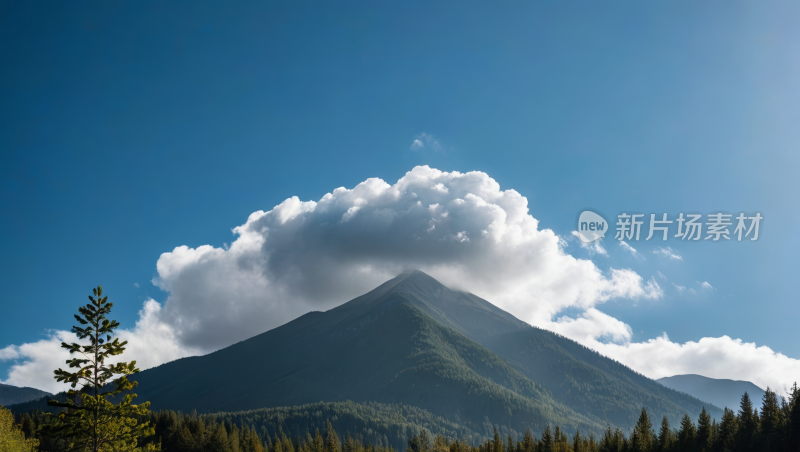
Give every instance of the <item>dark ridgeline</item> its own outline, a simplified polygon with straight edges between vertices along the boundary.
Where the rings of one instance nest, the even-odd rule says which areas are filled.
[[[22,403],[41,398],[50,395],[49,393],[38,389],[27,387],[19,387],[3,384],[0,383],[0,405],[5,406]]]
[[[699,375],[687,374],[661,378],[656,381],[669,388],[680,391],[709,402],[719,407],[734,409],[739,406],[742,395],[747,392],[751,398],[761,400],[765,393],[763,389],[748,381],[709,378]]]

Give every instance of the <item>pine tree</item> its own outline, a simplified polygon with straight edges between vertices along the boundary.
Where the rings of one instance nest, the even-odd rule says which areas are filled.
[[[694,424],[688,414],[685,414],[681,422],[681,427],[678,434],[678,450],[681,452],[693,452],[695,443],[696,432]]]
[[[281,440],[277,433],[276,434],[274,440],[272,440],[272,442],[271,446],[269,450],[272,452],[285,452],[283,449],[283,445]]]
[[[240,452],[240,433],[238,428],[236,424],[233,424],[230,431],[229,436],[230,448],[231,452]]]
[[[316,429],[316,431],[315,435],[311,449],[311,452],[324,452],[324,441],[321,434],[320,433],[319,429]]]
[[[264,447],[261,442],[254,428],[252,429],[248,428],[245,436],[245,440],[246,448],[247,452],[264,452]]]
[[[776,393],[771,391],[769,387],[766,390],[762,400],[762,406],[760,412],[760,425],[757,443],[760,450],[766,452],[780,450],[780,427],[782,423],[782,413],[779,406]]]
[[[737,439],[737,444],[736,448],[737,452],[752,452],[758,429],[758,418],[753,408],[752,403],[746,391],[741,398],[740,409],[738,414],[740,427]]]
[[[295,452],[295,449],[293,444],[291,440],[281,431],[281,443],[283,452]],[[352,448],[351,451],[352,452]]]
[[[180,428],[175,442],[177,450],[184,452],[192,452],[201,450],[201,445],[196,442],[194,436],[185,422]]]
[[[554,452],[554,447],[553,440],[549,426],[547,426],[542,436],[542,439],[540,443],[540,452]]]
[[[707,412],[704,406],[698,418],[697,430],[697,434],[695,442],[697,452],[710,452],[712,444],[712,428],[710,415]]]
[[[340,452],[340,447],[337,433],[335,431],[330,421],[328,419],[327,424],[326,436],[324,446],[324,452]]]
[[[21,426],[22,430],[25,435],[26,439],[35,438],[36,432],[36,428],[35,424],[33,420],[28,413],[25,413],[22,418],[21,422]]]
[[[491,447],[492,445],[492,452],[504,452],[504,446],[503,441],[498,432],[497,427],[494,428],[494,433],[492,442]]]
[[[522,444],[522,448],[523,452],[535,452],[535,447],[536,447],[533,436],[532,432],[530,428],[526,428]]]
[[[574,436],[573,439],[573,452],[583,452],[583,444],[582,439],[580,433],[578,429],[577,428]]]
[[[93,452],[102,450],[137,447],[138,438],[154,435],[154,429],[146,422],[140,425],[137,418],[148,415],[149,401],[139,405],[132,405],[135,394],[126,394],[118,404],[113,404],[107,399],[134,388],[137,384],[128,380],[126,376],[138,372],[136,361],[107,364],[106,360],[123,353],[127,341],[120,342],[118,338],[112,338],[119,325],[118,321],[106,319],[113,306],[102,294],[102,287],[98,286],[89,297],[90,303],[78,309],[80,314],[74,316],[81,326],[73,326],[72,331],[81,340],[89,340],[88,345],[62,343],[61,347],[81,356],[66,361],[70,369],[78,369],[74,372],[58,369],[54,371],[56,381],[70,384],[69,397],[66,403],[50,400],[49,405],[68,409],[59,414],[56,424],[47,431],[52,435],[66,437],[70,450],[86,450]],[[113,389],[106,386],[117,375],[121,375],[113,383]],[[81,385],[82,389],[75,391],[76,385]],[[154,449],[153,445],[148,445],[147,449]],[[79,396],[79,404],[74,402]]]
[[[732,410],[725,408],[719,427],[717,436],[714,448],[714,452],[734,452],[739,426],[739,422]]]
[[[203,449],[204,451],[213,452],[230,452],[230,444],[228,435],[223,425],[219,424],[211,434],[207,443]]]
[[[674,437],[667,418],[665,414],[662,419],[661,425],[658,436],[658,446],[657,448],[658,452],[668,452],[672,449],[674,442]]]
[[[787,443],[787,448],[788,452],[800,452],[800,387],[799,389],[796,381],[791,390],[788,411]]]
[[[652,423],[650,420],[645,408],[643,407],[639,418],[633,430],[630,443],[632,452],[652,452],[653,447],[652,438],[653,438]]]

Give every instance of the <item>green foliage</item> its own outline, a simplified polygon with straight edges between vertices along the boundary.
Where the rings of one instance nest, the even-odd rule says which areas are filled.
[[[652,423],[649,418],[647,411],[643,408],[636,425],[631,433],[630,440],[631,452],[652,452],[655,441],[654,440],[655,435],[652,429]]]
[[[393,452],[397,450],[415,452],[598,452],[632,452],[646,448],[646,433],[651,435],[651,452],[698,452],[703,446],[702,433],[704,421],[698,417],[698,429],[688,415],[684,417],[679,431],[671,430],[666,415],[662,419],[658,435],[653,432],[649,414],[644,410],[628,438],[621,429],[607,427],[598,442],[592,432],[585,436],[578,431],[570,438],[560,426],[546,427],[538,440],[528,427],[523,435],[502,427],[492,426],[491,430],[481,435],[417,408],[376,404],[356,404],[352,402],[320,403],[300,406],[255,410],[245,412],[185,415],[171,411],[150,413],[146,419],[154,425],[156,434],[143,441],[142,447],[162,447],[169,452],[199,452],[209,450],[235,452],[324,452],[328,451],[353,452]],[[711,452],[735,452],[739,446],[741,420],[732,410],[726,410],[719,424],[711,423]],[[780,404],[780,410],[788,420],[772,440],[781,447],[780,451],[794,452],[798,444],[792,440],[797,425],[791,416],[797,409],[800,392],[795,386],[788,402]],[[34,412],[28,417],[20,415],[19,420],[30,419],[44,452],[65,452],[69,447],[43,435],[41,425],[48,422],[46,413]],[[768,452],[753,445],[754,452]],[[509,436],[507,440],[502,440],[501,431]]]
[[[725,408],[723,416],[719,426],[718,432],[714,447],[714,452],[734,452],[740,423],[738,419],[732,410]]]
[[[85,344],[62,342],[61,347],[68,350],[75,357],[66,361],[70,370],[56,369],[54,373],[56,381],[71,384],[66,401],[51,400],[48,405],[67,409],[58,414],[57,421],[47,426],[49,436],[64,438],[70,450],[99,452],[106,451],[132,450],[138,447],[138,438],[152,435],[154,431],[147,422],[140,424],[138,418],[147,415],[149,403],[138,405],[132,403],[136,395],[128,392],[137,384],[126,379],[128,375],[138,372],[136,362],[111,364],[106,361],[124,352],[127,341],[120,342],[118,338],[112,338],[119,322],[107,318],[113,306],[102,294],[102,288],[98,286],[89,297],[90,303],[78,309],[80,314],[74,316],[80,325],[71,329]],[[128,391],[117,405],[107,400],[114,396],[121,395],[124,391]],[[80,384],[80,390],[75,389]]]
[[[787,421],[786,434],[786,444],[788,452],[800,452],[800,389],[795,381],[791,389],[789,401],[785,408]]]
[[[698,425],[696,433],[695,448],[698,452],[710,452],[712,443],[712,428],[711,419],[704,407],[698,419]]]
[[[673,432],[670,428],[670,424],[666,415],[664,415],[661,424],[658,435],[656,448],[657,452],[667,452],[673,449],[675,442],[675,436]]]
[[[747,392],[745,392],[741,398],[739,414],[739,423],[740,427],[738,433],[738,439],[736,448],[737,452],[752,452],[756,446],[755,443],[759,425],[758,417]]]
[[[0,452],[31,452],[36,451],[39,444],[39,440],[32,438],[27,438],[22,428],[16,424],[13,414],[7,409],[0,405]]]

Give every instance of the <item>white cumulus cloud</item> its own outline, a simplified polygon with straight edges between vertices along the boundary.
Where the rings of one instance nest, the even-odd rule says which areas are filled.
[[[420,165],[392,184],[373,177],[350,189],[340,187],[313,202],[291,197],[270,210],[253,212],[245,223],[233,229],[235,240],[228,246],[179,246],[159,256],[153,283],[168,294],[164,303],[146,300],[135,326],[118,334],[130,343],[124,359],[136,359],[142,370],[184,356],[207,353],[259,334],[313,310],[327,310],[368,291],[405,270],[420,269],[451,287],[473,292],[531,324],[548,328],[588,345],[650,376],[660,376],[649,369],[662,369],[643,360],[660,360],[658,355],[635,352],[653,341],[635,345],[629,325],[600,311],[597,307],[610,299],[660,299],[664,293],[654,277],[646,281],[631,269],[611,268],[603,272],[590,260],[578,259],[565,252],[566,241],[548,229],[540,229],[538,220],[529,213],[527,199],[512,189],[503,190],[495,180],[483,172],[444,172]],[[62,365],[67,356],[58,344],[72,333],[54,332],[47,340],[0,349],[0,360],[15,360],[5,383],[38,387],[53,391],[52,369]],[[669,344],[659,338],[656,343],[669,346],[678,362],[680,353],[698,353],[694,345]],[[757,359],[796,363],[778,354],[760,353]],[[575,318],[557,315],[568,307],[581,313]],[[728,378],[742,378],[749,374],[736,374],[742,367],[733,366]],[[619,245],[637,255],[627,242]],[[730,347],[750,347],[734,341]],[[720,355],[721,359],[734,359],[736,355]],[[693,374],[706,368],[698,365]],[[594,251],[605,255],[601,246]]]
[[[779,393],[785,394],[788,387],[795,381],[800,379],[800,360],[790,358],[765,346],[759,346],[726,336],[716,338],[706,337],[696,341],[691,341],[681,344],[672,342],[665,332],[662,336],[639,343],[605,343],[595,340],[584,341],[584,344],[599,351],[603,354],[619,361],[653,379],[680,374],[700,374],[711,378],[736,379],[750,381],[763,388],[769,387]]]

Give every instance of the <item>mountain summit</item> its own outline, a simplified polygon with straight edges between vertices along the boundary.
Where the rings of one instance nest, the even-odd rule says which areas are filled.
[[[631,427],[644,405],[655,420],[665,414],[676,423],[685,412],[695,417],[705,403],[667,388],[566,338],[531,326],[473,294],[449,289],[422,271],[406,272],[361,296],[326,312],[311,312],[277,328],[205,356],[181,359],[137,374],[139,399],[151,401],[153,408],[207,411],[232,411],[343,400],[401,404],[419,407],[458,423],[483,430],[485,425],[504,425],[520,431],[529,426],[540,432],[548,424],[599,431],[609,423],[625,428]],[[713,417],[719,410],[707,403]]]

